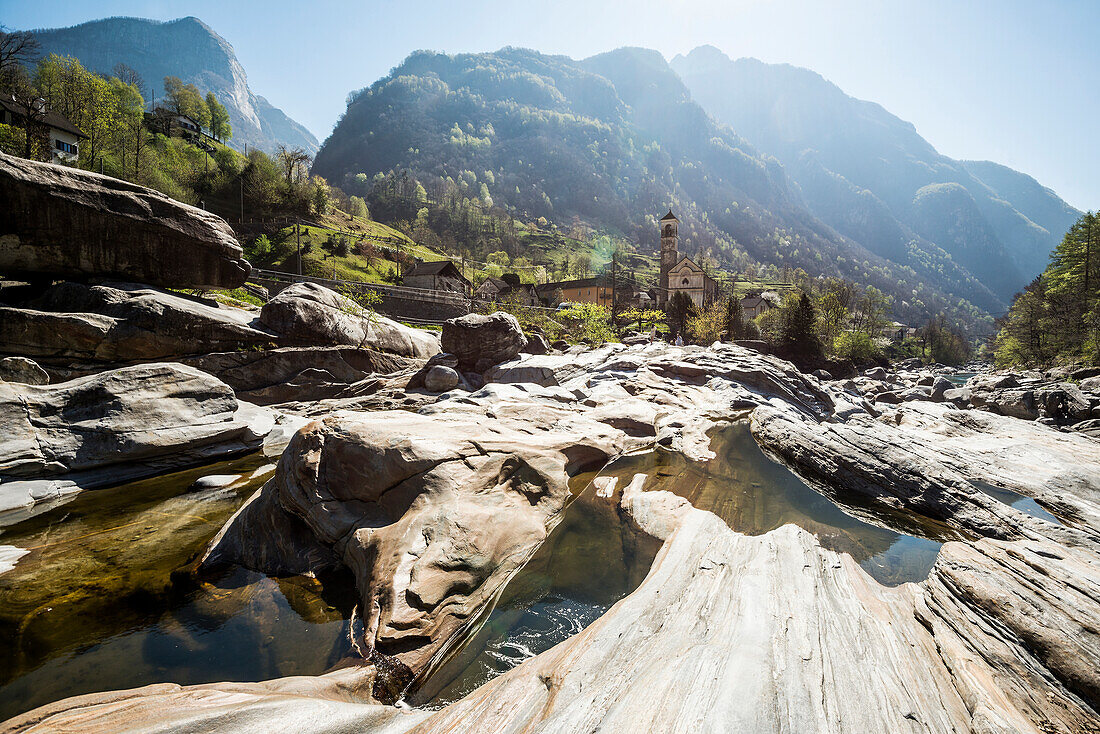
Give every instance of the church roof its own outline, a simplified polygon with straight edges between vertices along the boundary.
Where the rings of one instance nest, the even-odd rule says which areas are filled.
[[[674,215],[670,209],[668,213],[659,220],[660,221],[672,220],[679,221]]]

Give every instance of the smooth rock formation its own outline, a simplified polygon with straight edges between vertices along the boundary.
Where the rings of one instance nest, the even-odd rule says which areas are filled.
[[[287,345],[316,346],[346,345],[367,348],[413,358],[426,359],[440,351],[437,337],[429,332],[411,328],[376,314],[372,314],[347,297],[312,282],[302,282],[288,287],[264,305],[260,313],[259,321],[264,327],[281,335],[280,343]]]
[[[0,435],[7,437],[0,445],[0,509],[30,504],[76,487],[100,486],[134,477],[145,461],[144,474],[197,463],[259,447],[264,434],[271,429],[271,419],[259,420],[254,408],[239,404],[229,387],[208,374],[180,364],[156,363],[112,370],[58,384],[37,386],[2,382],[0,386]]]
[[[97,362],[125,362],[148,361],[273,343],[279,336],[255,327],[253,313],[135,284],[117,283],[89,286],[81,283],[65,282],[50,287],[42,295],[20,308],[0,307],[0,352],[68,361],[73,359]]]
[[[905,377],[823,384],[780,360],[727,344],[709,348],[606,345],[588,352],[516,358],[489,371],[490,382],[474,393],[452,393],[411,413],[330,414],[296,433],[270,482],[226,525],[207,551],[204,568],[236,563],[274,573],[304,573],[339,564],[352,568],[358,583],[366,665],[349,675],[349,695],[334,705],[330,677],[184,687],[166,685],[68,699],[9,721],[11,731],[78,728],[85,734],[132,731],[267,730],[306,721],[313,732],[715,731],[1072,734],[1098,731],[1100,631],[1100,460],[1095,439],[1006,416],[934,402]],[[850,555],[826,549],[813,533],[789,524],[751,537],[672,492],[646,490],[646,478],[597,483],[601,496],[638,532],[663,543],[642,585],[581,631],[439,710],[378,707],[372,701],[391,700],[456,645],[509,573],[519,567],[565,506],[567,476],[621,452],[658,447],[694,460],[713,457],[710,430],[749,413],[757,442],[853,515],[873,524],[946,541],[926,579],[891,587],[879,583]],[[915,396],[896,406],[870,405],[859,386],[876,395],[887,387]]]
[[[425,388],[431,392],[444,392],[453,389],[459,385],[461,378],[459,374],[452,368],[444,365],[433,365],[424,377],[424,382]]]
[[[239,511],[212,543],[200,562],[204,571],[234,563],[269,574],[300,574],[343,565],[354,573],[361,596],[360,611],[366,627],[362,649],[383,656],[374,688],[376,698],[395,699],[440,648],[475,618],[511,575],[530,556],[556,522],[570,495],[567,478],[583,469],[597,468],[624,445],[622,433],[589,420],[565,428],[552,413],[542,418],[542,431],[532,432],[539,418],[495,422],[493,435],[487,435],[471,416],[427,416],[394,411],[375,413],[336,413],[302,427],[284,452],[274,478]]]
[[[9,277],[108,278],[176,288],[231,289],[242,285],[252,270],[229,225],[211,213],[176,201],[160,192],[110,177],[65,166],[37,162],[0,154],[0,211],[5,212],[0,225],[0,272]]]
[[[32,360],[22,357],[8,357],[0,359],[0,381],[36,385],[49,384],[49,374]]]
[[[423,364],[420,360],[349,346],[330,347],[288,347],[259,351],[221,352],[186,358],[181,361],[211,374],[232,387],[238,398],[259,405],[268,405],[293,401],[312,401],[336,397],[355,385],[376,375],[407,371]]]
[[[514,358],[527,346],[527,339],[515,317],[502,311],[487,315],[473,314],[449,320],[444,324],[441,340],[442,351],[455,355],[461,369],[483,372],[493,366]]]

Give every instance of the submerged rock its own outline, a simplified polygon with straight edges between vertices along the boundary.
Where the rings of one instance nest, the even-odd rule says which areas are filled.
[[[9,276],[72,278],[95,277],[139,282],[166,287],[206,289],[235,288],[243,284],[252,269],[228,224],[216,215],[182,203],[151,189],[80,169],[33,161],[0,154],[0,211],[5,212],[0,230],[0,271]]]

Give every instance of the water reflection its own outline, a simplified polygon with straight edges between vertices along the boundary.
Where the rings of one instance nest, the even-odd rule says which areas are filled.
[[[988,496],[1034,517],[1056,524],[1063,524],[1057,517],[1039,505],[1033,498],[1027,497],[1016,492],[981,480],[971,480],[971,484]]]
[[[72,501],[4,528],[0,542],[30,551],[16,562],[14,569],[0,575],[0,720],[66,696],[166,681],[187,684],[227,680],[259,680],[284,675],[322,673],[344,653],[345,628],[355,596],[351,580],[271,579],[239,569],[202,586],[172,584],[171,574],[197,553],[264,478],[248,478],[263,458],[247,458],[81,494]],[[242,475],[242,479],[228,488],[188,491],[195,479],[213,473]]]
[[[691,462],[676,454],[659,452],[623,459],[611,470],[627,478],[638,472],[649,474],[645,490],[667,490],[685,498],[696,508],[709,511],[723,519],[730,528],[744,534],[759,535],[791,522],[814,533],[825,548],[849,554],[879,582],[889,585],[924,580],[936,559],[941,543],[921,536],[938,537],[945,529],[911,519],[882,515],[883,524],[920,530],[920,535],[910,535],[866,522],[847,513],[831,499],[815,491],[787,468],[766,456],[752,437],[747,422],[739,422],[714,432],[710,448],[717,456],[708,462]],[[872,507],[848,508],[850,513],[870,517],[878,514]]]

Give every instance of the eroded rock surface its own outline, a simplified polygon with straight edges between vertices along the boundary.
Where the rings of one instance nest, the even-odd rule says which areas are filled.
[[[167,287],[207,289],[235,288],[243,284],[251,269],[229,225],[216,215],[182,203],[152,189],[83,170],[0,154],[0,211],[4,212],[0,233],[0,271],[9,277],[19,275],[82,279],[90,276],[140,282]]]
[[[134,284],[114,283],[92,286],[66,281],[50,287],[42,295],[20,308],[0,307],[0,352],[47,358],[99,362],[130,362],[154,360],[268,344],[278,340],[277,335],[256,327],[253,313]]]
[[[357,573],[368,646],[414,671],[422,670],[546,530],[565,498],[570,463],[598,462],[617,451],[655,445],[697,459],[709,456],[709,429],[752,410],[752,431],[764,448],[866,522],[902,529],[940,527],[948,538],[926,580],[889,587],[877,583],[851,556],[825,549],[812,533],[790,525],[750,537],[670,491],[644,491],[640,481],[603,494],[635,528],[664,543],[642,585],[583,631],[438,711],[380,708],[363,691],[334,707],[324,679],[141,689],[62,701],[8,722],[13,731],[80,725],[83,731],[184,731],[225,718],[229,729],[259,729],[307,719],[312,731],[652,731],[1077,733],[1098,731],[1100,620],[1100,457],[1096,440],[1029,421],[913,398],[895,406],[873,405],[860,390],[802,375],[785,362],[731,345],[709,349],[611,345],[587,352],[521,357],[490,370],[490,383],[473,393],[452,393],[412,414],[332,414],[301,429],[282,458],[276,477],[224,528],[205,560],[297,573],[339,562]],[[902,386],[885,374],[881,383],[899,394],[924,385]],[[290,715],[283,686],[300,694]],[[981,483],[1016,493],[1010,502]],[[1036,515],[1026,502],[1055,514]]]
[[[147,462],[160,462],[162,471],[169,466],[184,466],[259,447],[274,420],[254,407],[239,403],[229,386],[195,368],[173,363],[157,363],[120,368],[54,385],[34,385],[0,382],[0,455],[0,508],[28,505],[77,484],[85,488],[119,481]],[[117,472],[113,465],[126,464]]]
[[[418,329],[413,329],[376,314],[371,314],[347,297],[311,282],[293,284],[264,305],[260,313],[259,324],[281,336],[280,342],[287,345],[322,346],[347,345],[367,348],[414,358],[427,359],[440,350],[437,336]]]
[[[579,421],[573,428],[562,427],[558,413],[525,421],[498,421],[489,434],[468,418],[429,417],[399,411],[368,414],[338,413],[309,424],[299,431],[283,454],[274,478],[240,511],[215,540],[201,562],[204,570],[233,562],[268,574],[302,574],[341,564],[354,572],[362,598],[361,611],[366,627],[364,647],[400,661],[399,676],[419,672],[437,650],[491,600],[508,577],[535,551],[569,500],[568,476],[590,466],[599,466],[624,445],[622,434],[598,423]],[[398,694],[409,681],[401,679]]]

